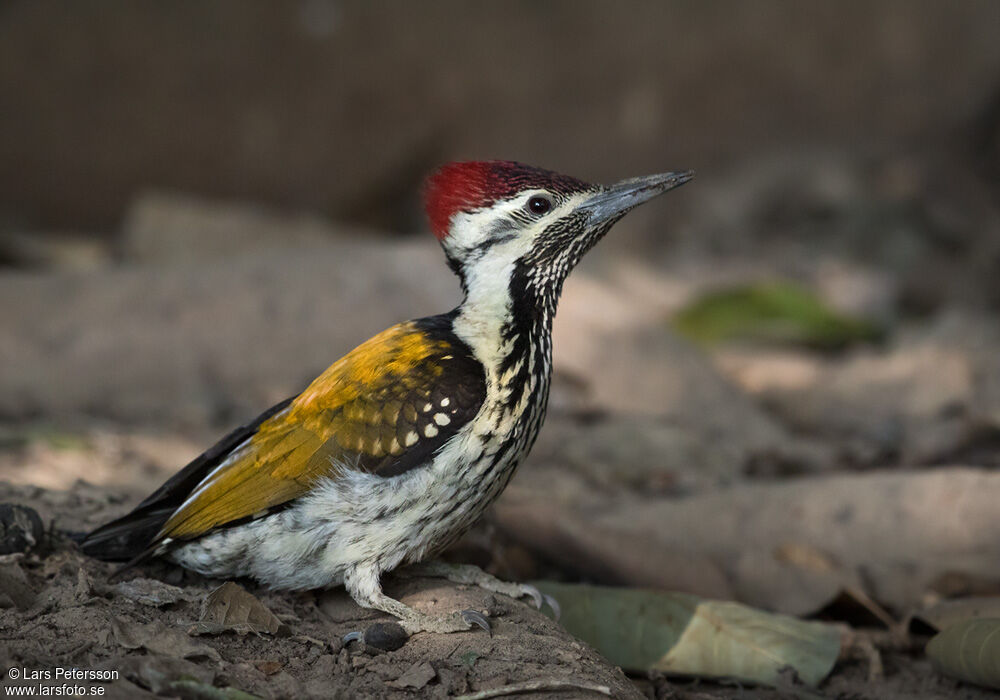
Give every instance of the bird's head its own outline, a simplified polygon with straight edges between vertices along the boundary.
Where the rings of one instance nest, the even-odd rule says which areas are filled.
[[[583,255],[605,235],[612,225],[634,207],[686,182],[694,176],[692,172],[673,172],[628,179],[610,186],[595,185],[554,172],[510,161],[478,161],[447,164],[430,176],[425,187],[425,203],[432,230],[446,252],[450,265],[462,279],[465,288],[484,278],[508,280],[519,271],[531,282],[552,284],[557,295],[562,282]]]

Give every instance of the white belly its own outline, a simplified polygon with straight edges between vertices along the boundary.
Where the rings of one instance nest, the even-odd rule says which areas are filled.
[[[281,589],[309,589],[340,585],[346,572],[356,566],[374,567],[381,572],[429,558],[462,536],[500,492],[524,453],[520,448],[499,456],[469,431],[447,444],[432,464],[389,478],[353,471],[340,479],[322,482],[288,508],[247,523],[227,528],[175,548],[167,557],[185,567],[213,577],[251,577],[271,587]]]

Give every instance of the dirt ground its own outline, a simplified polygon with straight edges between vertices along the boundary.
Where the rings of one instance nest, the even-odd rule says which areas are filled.
[[[57,529],[37,555],[4,557],[3,581],[13,589],[23,587],[15,605],[0,612],[1,648],[3,668],[50,669],[60,666],[119,670],[121,677],[108,685],[110,697],[152,697],[151,693],[202,698],[214,686],[234,688],[263,697],[287,698],[366,697],[449,697],[534,679],[605,686],[617,697],[639,697],[639,693],[619,670],[608,665],[596,652],[570,637],[560,626],[525,604],[475,588],[459,588],[435,579],[399,579],[388,588],[390,594],[419,609],[440,613],[472,608],[487,612],[493,622],[492,634],[480,631],[451,635],[416,634],[398,651],[383,652],[356,641],[346,649],[341,637],[352,631],[363,630],[385,616],[358,608],[342,590],[288,596],[262,590],[247,581],[239,582],[277,616],[283,625],[272,634],[243,630],[198,634],[194,632],[207,594],[220,584],[163,564],[153,565],[108,582],[116,566],[84,558]],[[84,512],[87,522],[118,509],[90,488],[59,493],[30,488],[3,489],[1,501],[31,504],[61,526],[72,526]],[[202,690],[169,685],[189,677],[204,685]]]
[[[445,697],[523,691],[534,697],[593,697],[708,698],[970,699],[996,697],[996,693],[949,679],[934,669],[923,651],[932,629],[910,623],[953,600],[1000,598],[1000,275],[1000,214],[992,181],[954,153],[931,150],[915,154],[850,156],[809,153],[758,163],[684,187],[686,225],[670,232],[669,245],[650,233],[637,253],[608,239],[567,282],[554,330],[555,366],[550,412],[532,454],[487,517],[449,556],[513,581],[548,580],[675,591],[848,626],[854,640],[817,690],[793,682],[776,689],[621,671],[526,603],[434,580],[389,581],[390,590],[415,606],[445,613],[470,606],[490,613],[495,632],[416,636],[394,652],[340,643],[343,635],[378,621],[339,593],[275,595],[242,581],[274,632],[205,625],[212,592],[219,586],[164,565],[144,567],[110,583],[111,566],[82,558],[69,537],[123,513],[228,429],[298,390],[333,360],[391,323],[451,308],[459,294],[433,240],[392,238],[245,205],[163,194],[138,198],[116,239],[93,238],[85,251],[47,238],[40,263],[0,271],[0,324],[0,502],[32,506],[48,534],[27,553],[0,554],[0,663],[7,673],[64,667],[119,672],[104,695],[200,698]],[[702,345],[677,331],[677,314],[716,289],[778,279],[795,281],[836,312],[871,320],[880,333],[825,347],[786,335]]]
[[[71,682],[74,688],[102,687],[104,697],[248,698],[252,696],[271,698],[439,698],[463,696],[528,682],[543,684],[530,697],[574,698],[586,697],[702,699],[827,697],[848,700],[991,698],[995,693],[958,683],[938,674],[920,652],[927,637],[915,636],[887,644],[885,630],[857,630],[879,648],[879,670],[868,655],[847,652],[815,697],[793,683],[779,690],[724,683],[670,678],[658,673],[626,675],[527,603],[434,579],[390,579],[387,592],[420,609],[440,613],[471,608],[488,613],[494,626],[491,636],[480,630],[450,635],[418,634],[396,651],[384,651],[356,642],[345,647],[342,636],[388,618],[356,607],[343,590],[289,595],[266,591],[247,581],[238,582],[282,623],[273,633],[233,623],[232,629],[198,629],[209,593],[221,585],[164,563],[152,563],[110,581],[115,566],[83,557],[69,536],[124,510],[129,499],[80,481],[66,492],[25,485],[0,485],[0,502],[28,505],[38,512],[47,530],[29,554],[8,554],[0,558],[0,589],[8,594],[0,613],[0,667],[27,670],[70,668],[118,671],[117,679],[102,683]],[[481,527],[459,547],[474,558],[517,559],[518,548],[496,531]],[[70,462],[75,448],[64,444],[50,454]],[[539,571],[522,553],[520,571]],[[125,468],[107,451],[101,463]],[[34,686],[38,681],[14,682],[7,676],[5,686]],[[48,452],[35,446],[36,458]],[[55,688],[63,682],[46,680]]]
[[[389,3],[326,0],[160,3],[0,1],[0,651],[1,693],[233,700],[261,698],[540,698],[985,700],[999,693],[947,677],[928,658],[927,642],[950,621],[1000,615],[1000,46],[1000,2],[985,0],[683,2]],[[493,632],[415,636],[393,652],[341,638],[387,620],[355,606],[341,590],[293,595],[200,578],[160,562],[109,579],[113,566],[81,557],[72,537],[127,511],[220,436],[299,391],[337,358],[392,324],[453,309],[462,294],[423,218],[419,192],[424,175],[446,161],[513,158],[596,182],[692,168],[695,180],[624,217],[568,278],[553,329],[553,377],[548,416],[530,456],[479,525],[445,556],[511,581],[594,586],[623,598],[639,590],[737,605],[829,633],[830,673],[813,689],[782,666],[775,687],[667,675],[660,645],[625,672],[612,664],[668,626],[643,607],[615,645],[586,644],[530,604],[439,580],[387,578],[388,592],[431,612],[480,609],[493,620]],[[118,674],[107,683],[52,676],[57,669]],[[767,650],[757,627],[746,646]]]

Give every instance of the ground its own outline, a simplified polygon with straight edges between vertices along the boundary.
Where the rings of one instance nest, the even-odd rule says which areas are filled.
[[[988,698],[996,693],[952,680],[935,670],[923,651],[931,630],[919,621],[949,601],[1000,597],[1000,356],[999,215],[990,184],[951,156],[933,152],[905,157],[800,155],[687,185],[686,226],[671,232],[669,246],[650,232],[638,255],[615,247],[612,235],[567,282],[554,330],[555,368],[550,413],[533,452],[494,508],[449,557],[481,566],[507,580],[551,580],[682,592],[847,625],[855,641],[815,692],[829,698]],[[645,667],[624,673],[528,604],[435,580],[387,581],[389,590],[428,610],[484,609],[494,617],[494,634],[417,635],[395,652],[342,645],[341,636],[378,620],[340,593],[277,595],[240,580],[275,633],[229,619],[227,630],[203,615],[211,591],[221,586],[162,564],[139,568],[113,583],[110,566],[81,557],[70,537],[127,510],[228,429],[288,396],[355,344],[397,321],[451,308],[459,293],[432,240],[361,235],[335,224],[235,204],[159,195],[139,197],[115,247],[95,238],[85,256],[48,238],[42,269],[0,273],[0,317],[0,444],[0,503],[31,506],[48,534],[25,553],[0,554],[0,662],[4,669],[107,668],[122,674],[107,694],[219,697],[225,687],[265,697],[453,697],[533,680],[602,685],[615,697],[768,698],[807,696],[793,678],[777,689],[666,677]],[[792,281],[837,314],[870,322],[877,331],[831,336],[815,324],[760,323],[746,336],[708,344],[679,331],[674,320],[716,290],[737,288],[745,302],[773,280]],[[580,697],[590,691],[542,689],[533,696]],[[930,187],[943,179],[963,187]]]

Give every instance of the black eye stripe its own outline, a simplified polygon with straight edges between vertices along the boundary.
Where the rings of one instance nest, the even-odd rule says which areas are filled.
[[[492,240],[492,244],[497,244],[506,242],[512,240],[517,237],[517,232],[515,231],[504,233],[504,234],[495,236]]]
[[[481,258],[484,253],[495,245],[509,241],[517,237],[517,231],[510,231],[512,232],[503,233],[487,238],[472,248],[476,259]]]
[[[501,218],[490,225],[486,236],[492,238],[507,238],[505,237],[516,235],[518,228],[517,222],[506,218]]]

